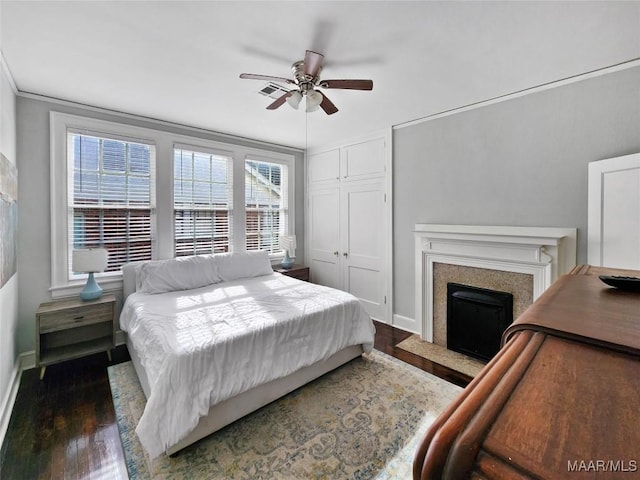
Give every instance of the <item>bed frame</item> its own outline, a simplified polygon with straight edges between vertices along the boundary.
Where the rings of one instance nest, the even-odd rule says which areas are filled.
[[[327,359],[301,369],[288,376],[277,379],[253,388],[243,393],[211,406],[207,415],[202,417],[195,428],[189,435],[167,449],[166,454],[172,455],[199,440],[300,387],[361,355],[364,351],[362,345],[354,345],[346,348],[336,353]],[[125,333],[127,347],[142,388],[147,398],[150,392],[149,381],[145,370],[137,353]],[[135,265],[129,264],[122,267],[124,300],[132,293],[136,291],[137,282]]]

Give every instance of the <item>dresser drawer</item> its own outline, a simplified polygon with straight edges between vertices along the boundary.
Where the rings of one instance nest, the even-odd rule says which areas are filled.
[[[65,330],[72,327],[79,327],[104,322],[111,322],[113,318],[113,304],[100,304],[81,306],[39,314],[40,324],[40,333],[47,333],[60,330]]]

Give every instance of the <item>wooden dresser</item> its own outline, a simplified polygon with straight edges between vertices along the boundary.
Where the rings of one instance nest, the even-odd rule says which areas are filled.
[[[636,479],[640,478],[640,292],[623,291],[609,287],[598,279],[600,274],[640,276],[640,271],[619,270],[582,266],[559,279],[504,332],[502,349],[429,429],[414,456],[413,480],[424,479]]]

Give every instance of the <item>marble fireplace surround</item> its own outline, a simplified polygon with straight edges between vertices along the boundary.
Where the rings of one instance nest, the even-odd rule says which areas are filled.
[[[534,300],[560,276],[570,271],[576,265],[576,244],[577,230],[573,228],[453,225],[427,224],[415,224],[414,232],[415,240],[415,302],[416,320],[421,328],[420,335],[423,340],[434,342],[434,268],[436,264],[445,264],[529,275],[532,280],[532,300]]]

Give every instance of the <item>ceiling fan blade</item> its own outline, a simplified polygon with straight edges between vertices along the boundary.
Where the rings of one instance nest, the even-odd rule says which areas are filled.
[[[366,90],[372,90],[373,86],[373,80],[357,79],[341,79],[339,80],[322,80],[319,84],[320,87],[327,88],[343,89]]]
[[[284,94],[277,99],[265,108],[269,110],[274,110],[278,108],[284,104],[286,102],[287,98],[291,96],[295,90],[293,90]]]
[[[271,81],[290,84],[296,84],[293,80],[282,77],[254,74],[247,73],[243,73],[239,75],[241,79],[251,79],[260,80]]]
[[[324,57],[324,55],[314,52],[308,49],[305,54],[304,65],[304,74],[311,77],[311,78],[315,78],[319,73]]]
[[[324,110],[327,115],[330,115],[335,113],[338,112],[338,108],[332,103],[324,93],[322,93],[323,99],[321,103],[320,102],[320,107]]]

